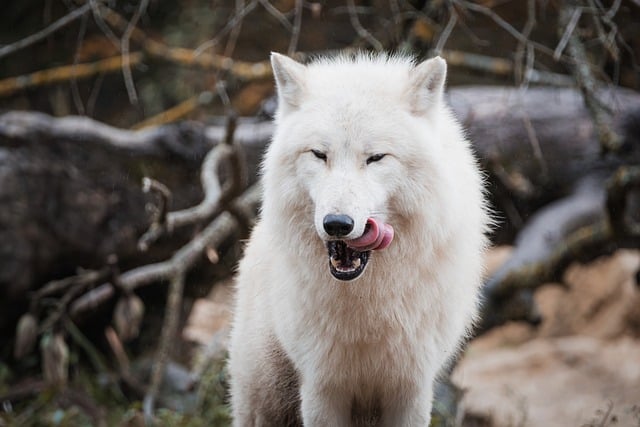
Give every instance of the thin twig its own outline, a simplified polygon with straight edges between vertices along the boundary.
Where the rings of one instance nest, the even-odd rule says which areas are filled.
[[[582,93],[585,104],[593,119],[601,146],[603,152],[614,152],[618,150],[622,144],[620,136],[611,128],[610,117],[610,113],[597,95],[597,88],[598,84],[591,67],[586,50],[578,35],[574,30],[569,37],[567,48],[570,56],[573,60],[572,69],[577,85]],[[576,6],[569,5],[561,8],[558,21],[558,30],[561,31],[569,25],[570,21],[575,14]]]
[[[453,67],[457,66],[501,76],[509,76],[514,74],[514,63],[510,60],[454,50],[443,50],[440,54],[447,62],[449,66]],[[545,84],[555,86],[570,86],[574,85],[574,81],[570,76],[533,69],[528,70],[526,78],[529,82]]]
[[[553,57],[556,61],[560,58],[574,31],[581,16],[582,11],[581,8],[575,8],[569,21],[566,26],[563,34],[559,42],[554,51]]]
[[[202,52],[201,47],[194,50],[177,47],[171,47],[150,38],[140,29],[134,28],[131,33],[131,39],[139,44],[146,53],[154,57],[184,66],[194,66],[209,70],[226,71],[239,80],[259,80],[272,77],[272,73],[269,61],[264,61],[255,63],[235,60],[225,56]],[[123,30],[128,27],[128,22],[117,13],[103,6],[102,13],[106,21],[114,27]],[[245,6],[245,12],[250,5]]]
[[[445,27],[441,33],[434,49],[434,54],[440,55],[453,30],[456,25],[458,20],[457,15],[454,8],[452,6],[450,9],[450,16],[448,21]]]
[[[527,77],[531,75],[531,71],[534,65],[534,51],[531,46],[519,41],[515,52],[514,67],[514,72],[517,82],[526,87],[528,83]],[[536,24],[536,0],[527,0],[527,20],[521,33],[528,39]],[[526,67],[523,67],[523,62],[525,62]]]
[[[224,52],[224,56],[230,57],[234,50],[239,36],[241,31],[242,27],[243,20],[241,18],[233,28],[228,37]],[[241,14],[245,4],[244,0],[235,0],[236,14],[240,15]]]
[[[168,124],[184,118],[191,113],[202,107],[211,103],[214,98],[212,92],[206,91],[193,96],[166,110],[161,112],[138,123],[131,128],[135,130]]]
[[[81,347],[87,355],[95,370],[100,373],[107,373],[107,364],[99,351],[95,347],[91,341],[82,333],[72,320],[65,318],[64,323],[64,328],[69,334],[79,347]]]
[[[85,115],[85,108],[83,104],[78,85],[78,81],[76,77],[73,77],[70,81],[71,91],[73,100],[76,107],[77,112],[81,115]],[[77,66],[79,62],[80,55],[79,55],[86,32],[87,26],[87,17],[88,16],[84,15],[81,20],[81,24],[79,32],[77,37],[75,54],[74,55],[73,66]]]
[[[112,44],[116,47],[119,51],[121,47],[120,45],[120,41],[103,19],[97,0],[89,0],[89,1],[94,19],[98,27]]]
[[[402,25],[404,17],[397,0],[390,0],[389,5],[393,19],[393,42],[398,45],[401,41],[402,37]]]
[[[509,33],[513,37],[520,42],[532,46],[539,51],[553,57],[553,50],[542,44],[531,40],[526,37],[491,9],[485,6],[468,1],[462,0],[452,0],[456,3],[467,9],[480,13],[490,18],[499,26]]]
[[[144,398],[143,403],[145,418],[149,424],[153,420],[153,416],[155,401],[161,386],[164,375],[165,368],[170,356],[172,344],[176,338],[179,321],[182,311],[182,303],[186,271],[181,269],[176,271],[171,279],[168,294],[160,340],[152,370],[150,385]]]
[[[25,38],[11,44],[0,47],[0,59],[32,45],[46,38],[60,29],[86,14],[91,9],[91,5],[87,3],[54,22],[45,28]]]
[[[356,31],[359,37],[360,37],[367,41],[375,50],[380,51],[384,49],[383,45],[367,30],[364,28],[360,22],[354,0],[347,0],[347,3],[349,14],[351,24]]]
[[[96,283],[106,278],[109,274],[109,268],[104,268],[96,271],[91,270],[89,271],[84,271],[79,274],[54,281],[49,282],[39,289],[33,294],[33,299],[37,300],[52,296],[67,290],[70,287],[76,285],[84,286],[90,284]]]
[[[10,95],[18,91],[35,87],[63,82],[75,79],[87,78],[97,74],[117,71],[121,69],[123,61],[123,56],[116,56],[94,62],[63,66],[35,72],[30,74],[17,77],[12,77],[0,80],[0,97]],[[128,59],[130,65],[140,63],[143,58],[143,54],[138,51],[129,55]]]
[[[548,176],[548,167],[543,155],[541,148],[540,143],[530,118],[528,114],[525,112],[522,117],[523,122],[526,130],[529,141],[533,150],[534,156],[538,162],[540,166],[540,170],[542,177],[546,179]]]
[[[293,55],[297,49],[301,28],[302,21],[303,5],[303,0],[296,0],[294,8],[295,12],[294,22],[291,31],[291,37],[288,49],[288,55]]]
[[[265,10],[275,18],[284,28],[290,32],[294,31],[292,25],[289,21],[286,16],[270,3],[269,0],[258,0]]]
[[[95,109],[95,105],[96,105],[101,88],[104,81],[105,73],[99,73],[96,78],[94,82],[86,104],[87,115],[90,117],[93,117]]]
[[[137,23],[146,10],[149,2],[149,0],[141,0],[141,1],[132,18],[129,22],[125,30],[121,40],[121,50],[123,58],[122,67],[122,71],[129,99],[132,105],[137,105],[138,99],[131,71],[129,56],[129,45],[131,36],[136,27]]]
[[[193,51],[195,56],[198,56],[202,54],[208,49],[212,48],[219,42],[221,38],[225,36],[228,32],[233,30],[249,13],[255,9],[258,4],[258,0],[253,0],[248,4],[244,8],[240,13],[236,13],[233,18],[229,20],[225,26],[221,29],[215,37],[201,44]]]

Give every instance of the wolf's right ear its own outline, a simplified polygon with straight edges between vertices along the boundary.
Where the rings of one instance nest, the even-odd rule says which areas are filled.
[[[276,84],[278,95],[278,100],[280,105],[286,104],[291,108],[295,108],[299,107],[303,96],[306,67],[290,58],[272,51],[271,56],[271,62]]]

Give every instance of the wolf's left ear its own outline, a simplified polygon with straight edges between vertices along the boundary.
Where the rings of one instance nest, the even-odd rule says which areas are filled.
[[[414,114],[421,114],[425,113],[431,108],[441,102],[443,95],[447,69],[446,62],[441,57],[437,56],[421,63],[412,70],[412,74],[409,85],[409,95],[411,103],[411,109]]]
[[[272,51],[271,56],[271,61],[277,88],[279,104],[282,106],[286,105],[291,108],[296,108],[300,105],[304,90],[304,86],[306,67],[290,58]]]

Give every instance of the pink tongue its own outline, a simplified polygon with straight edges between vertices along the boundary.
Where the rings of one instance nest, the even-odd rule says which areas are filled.
[[[389,246],[394,236],[394,231],[392,226],[370,217],[367,221],[367,227],[364,234],[360,237],[346,242],[349,247],[362,251],[383,249]]]

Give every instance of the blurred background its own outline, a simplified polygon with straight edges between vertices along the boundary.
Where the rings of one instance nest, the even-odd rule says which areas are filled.
[[[439,385],[432,426],[640,426],[640,34],[639,0],[234,0],[84,0],[25,0],[4,3],[0,20],[0,342],[0,426],[229,426],[224,362],[232,296],[231,277],[259,205],[256,169],[270,137],[275,100],[268,53],[283,52],[304,63],[315,56],[362,50],[400,52],[423,59],[439,54],[448,61],[448,102],[465,127],[484,170],[496,220],[488,259],[483,314],[473,338]]]

